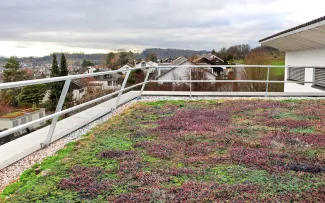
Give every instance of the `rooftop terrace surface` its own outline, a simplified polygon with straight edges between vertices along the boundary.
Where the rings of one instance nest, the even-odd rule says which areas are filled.
[[[8,186],[3,192],[1,196],[5,202],[126,202],[232,202],[325,202],[325,100],[289,100],[219,100],[138,102],[120,115],[97,127],[82,139],[69,144],[55,155],[47,158],[41,164],[37,164],[22,174],[19,181]]]

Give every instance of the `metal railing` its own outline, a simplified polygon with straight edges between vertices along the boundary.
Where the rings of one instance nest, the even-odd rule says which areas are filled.
[[[64,81],[64,85],[57,105],[55,113],[44,117],[18,126],[7,130],[0,133],[0,138],[7,136],[11,134],[27,128],[36,124],[44,122],[52,119],[51,125],[45,141],[41,143],[42,147],[48,146],[51,142],[52,137],[56,127],[59,117],[60,116],[109,98],[113,96],[117,95],[115,106],[116,109],[119,104],[120,99],[124,91],[130,90],[141,85],[140,95],[142,95],[146,84],[149,83],[190,83],[190,89],[189,96],[192,96],[192,83],[234,83],[232,82],[241,83],[266,83],[265,97],[267,97],[269,92],[269,83],[279,83],[316,84],[316,81],[274,81],[270,80],[270,69],[275,68],[310,68],[314,69],[318,68],[325,69],[325,67],[305,66],[282,66],[260,65],[182,65],[183,68],[188,68],[191,73],[192,69],[199,68],[249,68],[267,68],[266,80],[192,80],[191,74],[189,74],[189,80],[149,80],[150,69],[167,68],[174,68],[178,66],[143,67],[126,70],[120,70],[101,72],[94,73],[51,78],[24,81],[0,84],[0,90],[5,89],[41,84],[60,82]],[[125,77],[121,86],[120,90],[73,107],[63,110],[63,105],[69,89],[72,80],[90,77],[112,74],[121,72],[126,73]],[[147,73],[145,77],[144,82],[127,87],[126,84],[131,72],[135,70],[143,70],[146,69]]]
[[[141,68],[134,68],[131,70],[119,70],[102,72],[86,74],[74,75],[59,77],[42,79],[34,80],[30,80],[17,82],[5,83],[0,84],[0,90],[27,86],[40,84],[44,84],[56,82],[60,82],[64,81],[64,85],[56,108],[55,113],[38,119],[1,132],[0,133],[0,138],[2,138],[32,126],[52,119],[51,125],[45,141],[41,143],[42,147],[48,146],[51,142],[52,137],[56,127],[57,122],[60,116],[90,105],[104,100],[116,95],[117,95],[116,103],[115,104],[115,109],[119,104],[120,99],[123,92],[134,88],[142,85],[142,92],[147,81],[133,85],[129,87],[125,87],[131,71],[138,70],[148,69],[146,66]],[[84,103],[64,110],[62,108],[70,86],[72,79],[78,79],[118,73],[120,72],[126,72],[126,75],[121,86],[120,90]],[[149,74],[147,74],[146,80],[148,80]]]

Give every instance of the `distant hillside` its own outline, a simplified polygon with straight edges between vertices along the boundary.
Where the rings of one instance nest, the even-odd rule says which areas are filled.
[[[80,65],[84,59],[90,60],[95,64],[100,64],[102,60],[105,60],[107,54],[65,54],[66,57],[69,65],[76,64]],[[49,54],[48,56],[40,57],[29,57],[19,58],[20,63],[21,62],[32,63],[46,62],[50,63],[52,62],[52,58]],[[60,60],[60,54],[57,54],[58,59]]]
[[[202,51],[187,50],[181,49],[165,49],[155,48],[151,48],[149,49],[145,49],[142,54],[143,58],[144,58],[151,53],[155,53],[157,56],[157,57],[161,59],[166,58],[173,58],[181,56],[190,57],[195,54],[198,55],[209,53],[209,51],[202,50]]]
[[[156,48],[152,48],[148,49],[145,49],[142,53],[136,54],[134,54],[135,58],[141,58],[145,59],[149,53],[156,53],[159,59],[168,58],[175,58],[181,56],[190,57],[195,54],[200,55],[205,54],[210,52],[206,51],[196,51],[192,50],[174,49],[165,49]],[[88,54],[78,53],[75,53],[71,54],[65,54],[66,57],[69,65],[80,65],[84,59],[92,61],[95,65],[99,65],[103,61],[105,61],[107,54],[108,53],[98,54]],[[52,58],[49,54],[48,56],[40,57],[27,57],[19,58],[20,63],[21,62],[28,63],[35,63],[46,62],[51,63],[52,59]],[[5,63],[7,59],[5,58],[0,58],[0,66],[5,64],[3,63]],[[60,54],[57,54],[58,59],[60,58]]]

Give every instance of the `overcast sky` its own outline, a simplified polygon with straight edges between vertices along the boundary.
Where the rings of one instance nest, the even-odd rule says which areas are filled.
[[[122,48],[126,49],[163,48],[176,48],[200,50],[210,50],[214,47],[217,51],[222,47],[237,44],[249,44],[256,47],[259,40],[265,37],[325,15],[325,1],[321,0],[195,0],[2,0],[0,6],[0,55],[7,56],[42,56],[63,49],[64,52],[78,52],[82,51],[87,53],[106,52]]]

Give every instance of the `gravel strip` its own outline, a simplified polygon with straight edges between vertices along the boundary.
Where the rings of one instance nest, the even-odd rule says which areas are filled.
[[[258,99],[265,100],[287,100],[291,99],[296,100],[314,100],[325,99],[324,97],[266,97],[268,98],[264,97],[198,97],[194,96],[190,98],[191,97],[179,96],[145,96],[143,97],[142,97],[141,101],[147,101],[149,102],[161,100],[183,100],[188,101],[207,100],[219,100],[217,99],[224,100],[254,100]]]
[[[92,122],[78,130],[57,141],[53,143],[48,147],[31,154],[15,163],[1,170],[0,171],[0,192],[5,188],[5,186],[19,179],[22,172],[31,167],[36,163],[40,163],[46,157],[54,155],[57,151],[61,149],[68,143],[79,139],[85,134],[90,131],[93,127],[108,120],[112,117],[118,115],[135,103],[138,100],[134,100],[118,108],[113,114],[109,114],[98,119]],[[202,100],[214,100],[218,99],[227,100],[247,100],[264,99],[272,100],[295,99],[303,99],[310,100],[325,99],[321,97],[271,97],[267,98],[263,97],[196,97],[188,98],[190,97],[164,96],[146,96],[142,97],[141,101],[146,101],[151,102],[161,100],[187,100],[191,101]]]
[[[5,186],[19,179],[19,177],[23,171],[32,167],[35,163],[39,163],[45,158],[53,155],[59,150],[63,148],[67,144],[72,141],[75,141],[81,138],[84,134],[88,133],[91,129],[97,125],[102,123],[108,120],[112,117],[118,115],[131,106],[136,100],[130,102],[121,106],[115,111],[111,114],[106,115],[100,118],[73,132],[53,143],[48,147],[35,152],[31,154],[11,165],[1,170],[0,171],[0,192],[5,188]]]

